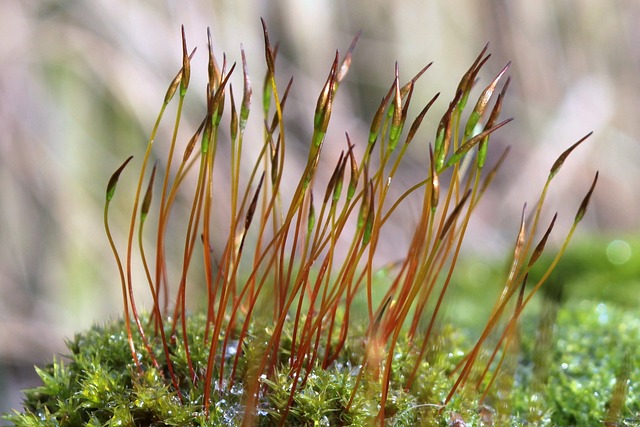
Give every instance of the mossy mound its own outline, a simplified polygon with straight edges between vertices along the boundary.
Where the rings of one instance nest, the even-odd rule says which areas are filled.
[[[523,318],[521,343],[517,356],[510,354],[483,405],[479,403],[480,394],[469,385],[444,409],[440,405],[456,377],[450,374],[469,346],[469,340],[452,328],[443,328],[421,367],[417,379],[408,391],[401,386],[413,353],[406,342],[399,342],[386,409],[386,426],[438,425],[499,425],[582,426],[603,424],[625,426],[640,426],[640,390],[637,386],[640,370],[635,349],[640,341],[640,319],[607,305],[584,302],[561,308],[546,340],[539,337],[544,328],[538,327],[536,340],[536,319],[528,317]],[[97,326],[68,342],[68,361],[57,360],[37,372],[44,382],[39,387],[25,391],[24,412],[5,416],[15,426],[108,426],[238,425],[244,413],[242,379],[251,374],[251,362],[269,330],[253,331],[236,371],[233,385],[223,376],[222,387],[217,387],[208,420],[202,410],[202,380],[192,386],[179,338],[171,348],[182,399],[166,378],[166,374],[149,365],[142,376],[138,374],[130,354],[123,322],[114,322],[103,326]],[[364,347],[363,339],[351,339],[339,360],[327,369],[312,370],[289,402],[292,379],[284,370],[263,381],[265,391],[257,409],[258,425],[277,425],[283,413],[287,412],[286,425],[370,425],[378,412],[379,383],[373,373],[366,375],[349,405]],[[191,350],[196,372],[205,372],[207,351],[201,344],[205,316],[193,316],[189,324],[192,346]],[[288,358],[289,350],[286,345],[280,349],[280,358]],[[157,355],[163,353],[158,342]],[[229,362],[225,374],[230,374]]]

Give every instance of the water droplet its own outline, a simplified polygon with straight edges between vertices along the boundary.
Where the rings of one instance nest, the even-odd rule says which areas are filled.
[[[225,357],[227,359],[228,359],[236,355],[238,347],[238,341],[236,340],[231,340],[226,348]]]

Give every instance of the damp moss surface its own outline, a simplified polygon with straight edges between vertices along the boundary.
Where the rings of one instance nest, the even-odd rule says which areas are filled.
[[[635,350],[640,342],[640,319],[610,304],[583,301],[579,303],[569,303],[558,310],[556,323],[551,326],[551,338],[546,345],[541,342],[541,322],[532,316],[523,318],[521,344],[518,352],[507,356],[507,368],[503,367],[484,402],[474,385],[467,384],[446,408],[440,405],[455,378],[452,374],[470,342],[464,333],[451,327],[443,327],[420,368],[418,379],[409,391],[401,387],[410,360],[415,354],[408,342],[398,341],[389,396],[385,410],[385,424],[391,426],[436,425],[534,425],[544,426],[603,425],[615,410],[616,420],[609,425],[640,426],[640,390],[637,386],[640,370]],[[251,375],[252,358],[270,332],[268,328],[253,330],[236,371],[233,386],[227,387],[232,367],[227,365],[208,420],[202,412],[202,380],[191,387],[180,338],[171,345],[177,374],[183,387],[181,400],[164,373],[149,365],[140,377],[131,359],[123,321],[116,321],[78,334],[68,342],[69,354],[42,368],[36,368],[42,380],[41,386],[25,391],[24,411],[5,416],[14,426],[194,425],[240,425],[243,413],[242,379]],[[292,401],[288,401],[292,380],[284,371],[262,381],[263,393],[258,406],[258,425],[277,425],[286,411],[286,425],[324,426],[372,424],[378,411],[379,381],[365,376],[348,406],[365,346],[364,338],[352,338],[341,358],[328,369],[312,370]],[[201,340],[205,316],[192,315],[188,332],[193,343]],[[191,353],[198,372],[202,372],[207,362],[205,352],[196,350]],[[278,354],[283,361],[289,357],[289,338]],[[229,359],[237,349],[230,346]],[[539,357],[546,357],[542,370]]]

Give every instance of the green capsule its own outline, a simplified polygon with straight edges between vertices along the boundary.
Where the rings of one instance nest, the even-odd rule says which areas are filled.
[[[133,157],[133,156],[128,157],[123,163],[113,174],[108,182],[106,192],[106,198],[107,202],[111,201],[114,195],[117,184],[121,173]]]

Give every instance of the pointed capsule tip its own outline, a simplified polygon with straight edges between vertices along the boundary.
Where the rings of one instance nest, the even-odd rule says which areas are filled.
[[[120,175],[129,162],[133,159],[133,156],[129,156],[118,168],[112,175],[107,185],[106,194],[106,199],[108,203],[113,197]]]
[[[586,212],[593,192],[597,183],[599,176],[599,171],[596,172],[594,179],[587,193],[583,199],[576,215],[574,222],[576,224],[581,221],[584,216]]]
[[[550,172],[549,179],[552,179],[558,172],[564,163],[566,159],[571,153],[571,152],[581,144],[593,134],[593,131],[591,131],[563,152],[557,159],[551,167]]]

